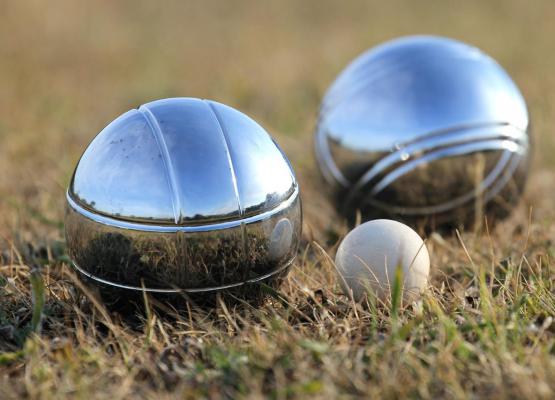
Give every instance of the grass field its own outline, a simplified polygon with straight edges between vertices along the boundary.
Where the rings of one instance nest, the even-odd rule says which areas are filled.
[[[0,398],[197,398],[358,398],[555,398],[555,198],[555,5],[552,1],[386,2],[280,1],[188,2],[31,0],[2,1],[0,15]],[[351,303],[341,292],[335,274],[317,244],[333,257],[337,242],[348,231],[323,194],[311,149],[311,138],[320,99],[336,74],[358,53],[389,38],[416,33],[442,34],[474,44],[496,58],[514,78],[528,101],[534,124],[534,161],[525,197],[510,218],[490,229],[429,236],[427,241],[433,263],[430,287],[420,304],[402,309],[372,309]],[[279,293],[260,306],[219,304],[213,309],[186,308],[169,312],[153,306],[135,319],[108,310],[82,292],[67,263],[63,235],[64,194],[75,163],[91,139],[116,116],[149,100],[177,96],[210,98],[238,108],[259,121],[273,135],[290,157],[301,184],[305,219],[303,241],[296,263]],[[40,297],[41,281],[46,289],[41,329],[37,313]]]

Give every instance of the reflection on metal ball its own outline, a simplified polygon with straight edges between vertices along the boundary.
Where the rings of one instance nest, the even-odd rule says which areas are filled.
[[[441,224],[459,224],[485,212],[487,216],[506,216],[520,197],[528,171],[530,143],[530,120],[525,101],[516,85],[502,68],[491,58],[475,48],[450,39],[427,36],[414,36],[397,39],[370,50],[358,57],[339,75],[326,94],[322,104],[315,136],[316,157],[341,212],[352,218],[359,209],[364,220],[384,216]]]
[[[282,258],[290,249],[293,238],[293,227],[291,223],[288,218],[284,218],[277,222],[270,236],[269,247],[269,255],[270,259],[274,260],[278,260]]]
[[[76,168],[67,193],[66,236],[70,256],[76,269],[95,282],[113,287],[166,293],[181,292],[203,292],[239,286],[249,282],[270,281],[285,273],[295,257],[301,234],[301,206],[298,185],[288,160],[262,127],[245,115],[227,106],[211,101],[188,98],[175,98],[151,102],[120,116],[97,135],[85,151]]]

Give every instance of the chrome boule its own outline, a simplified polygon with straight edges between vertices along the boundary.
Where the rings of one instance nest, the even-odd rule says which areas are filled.
[[[518,88],[505,71],[491,58],[476,48],[451,39],[429,36],[412,36],[391,41],[365,52],[351,63],[337,78],[327,92],[321,106],[315,137],[316,155],[320,169],[329,186],[340,211],[351,218],[360,210],[363,220],[384,216],[443,224],[459,224],[480,216],[494,217],[507,215],[521,195],[527,175],[530,147],[530,119],[525,101]]]
[[[75,268],[95,283],[116,288],[166,293],[215,291],[263,280],[271,281],[284,274],[293,261],[300,240],[302,216],[299,189],[292,169],[286,157],[263,128],[241,112],[217,102],[188,98],[175,98],[151,102],[120,116],[97,135],[85,151],[76,168],[67,192],[65,227],[69,254]]]

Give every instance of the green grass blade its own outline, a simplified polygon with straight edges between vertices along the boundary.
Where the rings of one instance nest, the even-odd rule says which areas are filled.
[[[399,310],[401,305],[402,297],[403,274],[402,265],[400,264],[396,266],[395,274],[393,284],[391,292],[391,317],[395,328],[398,320]]]

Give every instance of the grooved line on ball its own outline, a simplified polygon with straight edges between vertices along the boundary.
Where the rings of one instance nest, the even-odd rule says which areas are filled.
[[[494,142],[500,144],[497,148],[520,153],[528,147],[528,138],[525,132],[509,123],[503,122],[464,125],[435,131],[400,145],[399,150],[386,156],[376,163],[358,181],[352,188],[348,197],[347,203],[351,202],[365,185],[367,185],[382,172],[400,162],[404,163],[388,174],[371,189],[373,197],[398,178],[407,172],[408,164],[421,163],[426,159],[437,157],[442,151],[455,152],[466,144],[466,146],[483,144],[483,151]],[[515,168],[511,162],[509,176],[505,176],[505,167],[508,161],[507,154],[504,154],[496,166],[484,180],[480,186],[478,193],[491,192],[486,195],[491,199],[501,188],[499,182],[490,189],[494,182],[503,174],[503,181],[508,182]],[[476,192],[474,191],[455,199],[435,206],[416,209],[412,207],[399,207],[388,205],[389,210],[400,210],[417,214],[424,214],[432,212],[442,212],[467,202],[476,196]],[[401,154],[404,153],[410,156],[422,151],[428,151],[428,153],[408,163],[403,161]],[[467,133],[468,129],[477,131],[469,137]],[[509,150],[510,143],[515,147]],[[472,142],[472,140],[483,139],[477,142]],[[433,138],[437,141],[430,142]],[[489,138],[495,140],[484,140]]]
[[[422,153],[423,156],[442,149],[455,148],[459,145],[478,143],[488,143],[487,139],[500,141],[507,140],[513,141],[516,144],[525,148],[528,146],[526,133],[506,123],[495,123],[491,124],[484,124],[470,125],[445,129],[433,132],[399,145],[398,150],[387,155],[375,163],[367,172],[362,175],[353,187],[355,191],[370,183],[375,178],[387,169],[400,162],[406,165],[407,163],[403,156],[413,158],[415,154]],[[501,130],[493,130],[494,127]]]
[[[71,260],[71,265],[79,272],[91,279],[104,284],[122,289],[126,289],[138,291],[145,291],[151,293],[200,293],[233,288],[241,286],[246,284],[259,282],[272,276],[278,274],[291,266],[295,258],[295,255],[287,262],[270,272],[258,277],[239,282],[223,285],[221,286],[197,288],[186,288],[182,289],[176,288],[148,288],[122,284],[113,282],[96,276],[87,271],[77,264],[75,261]]]
[[[528,143],[528,137],[525,130],[509,122],[503,121],[492,121],[490,122],[466,123],[452,126],[431,131],[423,135],[419,136],[401,144],[401,146],[407,147],[415,144],[419,144],[428,140],[444,136],[454,135],[468,131],[475,131],[479,132],[485,130],[485,133],[479,134],[480,137],[492,137],[504,137],[513,139],[518,142]],[[500,129],[501,133],[496,133],[496,129]],[[452,139],[456,139],[455,135]]]
[[[376,195],[402,176],[412,171],[418,166],[424,163],[429,163],[447,157],[459,156],[469,154],[480,151],[491,150],[506,150],[513,153],[520,153],[518,144],[507,140],[492,140],[483,142],[463,144],[444,148],[427,154],[419,158],[403,164],[388,174],[371,189],[371,194]],[[480,186],[480,192],[484,190],[482,187],[488,183],[484,180]]]
[[[499,162],[482,183],[477,191],[470,192],[455,199],[438,205],[426,207],[418,207],[397,206],[389,204],[385,205],[381,202],[368,198],[366,201],[375,207],[397,213],[408,213],[417,215],[421,215],[444,212],[461,205],[475,198],[477,194],[484,193],[484,201],[486,202],[492,199],[505,186],[512,176],[522,158],[518,152],[512,152],[505,149]]]
[[[239,210],[240,219],[244,219],[244,210],[242,206],[238,188],[237,177],[230,149],[231,147],[229,139],[227,130],[214,104],[210,101],[204,100],[213,114],[217,121],[226,147],[226,153],[231,173],[232,182],[237,201],[238,210]],[[242,241],[244,256],[246,259],[248,252],[247,244],[246,227],[244,222],[241,222],[241,229]]]
[[[152,133],[162,155],[162,159],[165,167],[169,186],[170,186],[172,203],[174,214],[174,220],[176,224],[180,224],[182,217],[182,213],[181,202],[178,193],[178,185],[174,167],[170,155],[163,133],[157,119],[149,108],[143,105],[138,109],[144,117],[151,130]]]
[[[120,219],[113,216],[97,212],[92,212],[84,206],[79,204],[74,200],[69,192],[66,192],[66,199],[71,208],[84,217],[103,225],[109,226],[122,229],[162,233],[177,232],[210,232],[238,227],[242,224],[248,225],[263,221],[285,210],[297,201],[300,201],[299,196],[299,189],[297,185],[294,191],[290,197],[273,209],[240,219],[223,221],[210,223],[203,225],[165,225],[147,224],[139,222]]]

